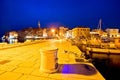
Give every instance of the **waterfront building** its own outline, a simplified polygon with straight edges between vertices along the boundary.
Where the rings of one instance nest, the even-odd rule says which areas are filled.
[[[47,29],[45,27],[43,30],[43,37],[47,37],[48,36],[47,33]]]
[[[59,29],[59,34],[58,34],[60,38],[65,38],[66,32],[70,29],[63,27],[65,26],[60,26]]]
[[[34,31],[34,36],[41,37],[43,36],[43,29],[41,28],[35,28]]]
[[[93,29],[90,33],[92,34],[90,35],[95,35],[102,36],[104,33],[104,31],[100,29]]]
[[[72,30],[68,30],[66,33],[66,38],[72,38]]]
[[[90,34],[91,38],[100,38],[100,36],[98,32],[94,31],[90,31]]]
[[[77,38],[75,37],[84,38],[88,38],[90,35],[90,28],[81,26],[79,26],[77,27],[72,29],[72,38]]]
[[[58,35],[58,28],[54,27],[50,27],[52,28],[46,28],[46,32],[44,32],[47,36],[47,38],[56,38]]]
[[[112,29],[108,28],[106,30],[107,34],[108,32],[108,37],[113,38],[119,37],[119,29],[114,29],[110,28]]]
[[[10,44],[13,43],[17,43],[18,41],[17,37],[18,39],[18,33],[16,31],[12,31],[8,33],[10,34],[9,35],[8,40]]]

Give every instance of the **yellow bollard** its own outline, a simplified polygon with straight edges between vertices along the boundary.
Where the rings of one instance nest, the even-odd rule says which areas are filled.
[[[53,73],[57,71],[58,65],[57,56],[58,48],[54,47],[45,47],[41,49],[40,50],[41,60],[40,64],[41,63],[40,67],[40,71],[48,73]]]

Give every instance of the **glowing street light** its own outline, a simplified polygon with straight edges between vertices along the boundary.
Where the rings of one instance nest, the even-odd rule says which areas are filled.
[[[51,29],[51,32],[54,33],[55,31],[55,29]]]

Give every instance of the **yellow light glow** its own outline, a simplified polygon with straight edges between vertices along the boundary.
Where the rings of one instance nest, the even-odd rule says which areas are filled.
[[[51,30],[54,34],[55,30],[55,29],[51,29]]]
[[[60,35],[61,37],[61,32]]]

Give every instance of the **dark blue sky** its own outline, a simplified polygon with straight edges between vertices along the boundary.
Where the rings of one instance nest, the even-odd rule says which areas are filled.
[[[29,27],[37,27],[37,24],[39,20],[41,24],[41,27],[47,27],[50,25],[54,25],[56,26],[63,25],[68,27],[71,28],[78,26],[78,25],[87,26],[93,29],[93,28],[97,28],[99,19],[101,18],[103,23],[102,24],[102,28],[104,29],[108,27],[115,27],[119,28],[120,24],[120,1],[118,0],[0,0],[0,35],[2,35],[7,31],[14,30],[18,30]]]

